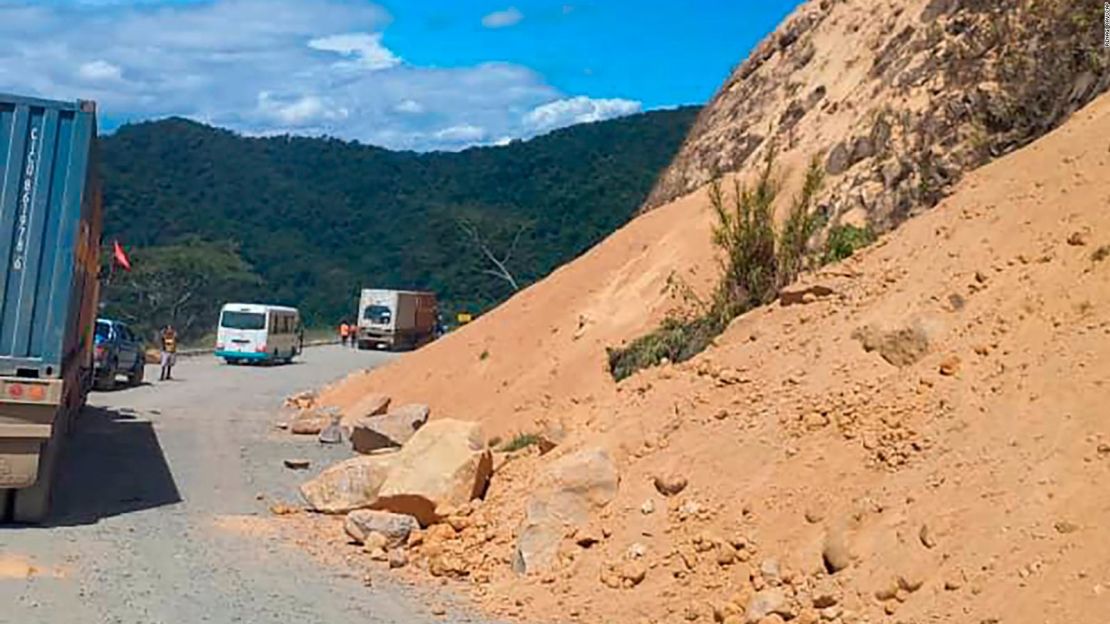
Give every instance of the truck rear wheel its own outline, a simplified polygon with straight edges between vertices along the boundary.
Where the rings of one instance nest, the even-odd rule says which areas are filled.
[[[12,518],[11,516],[14,503],[14,497],[15,491],[10,489],[0,489],[0,524],[11,522]]]
[[[14,522],[24,524],[39,524],[46,520],[49,513],[53,489],[54,476],[60,442],[60,435],[57,434],[45,443],[44,442],[40,455],[37,481],[33,486],[19,490],[15,490],[11,508],[11,518]]]

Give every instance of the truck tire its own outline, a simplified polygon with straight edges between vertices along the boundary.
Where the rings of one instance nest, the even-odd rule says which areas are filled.
[[[108,391],[114,389],[116,376],[118,372],[117,368],[118,364],[114,362],[108,364],[106,368],[102,371],[100,375],[94,378],[94,388],[101,391]]]
[[[40,524],[44,522],[49,514],[53,490],[54,476],[62,435],[56,434],[45,443],[40,453],[38,479],[33,486],[15,491],[14,499],[12,507],[12,519],[15,523],[24,524]]]
[[[14,506],[14,498],[15,490],[7,489],[0,489],[0,525],[12,522],[11,516]]]

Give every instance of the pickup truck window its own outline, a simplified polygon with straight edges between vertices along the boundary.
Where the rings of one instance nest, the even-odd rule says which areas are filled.
[[[111,330],[111,325],[106,322],[101,322],[99,320],[96,324],[95,333],[95,337],[99,340],[106,340],[110,338]]]
[[[261,313],[226,311],[221,315],[221,327],[232,329],[249,330],[261,330],[265,328],[266,316]]]

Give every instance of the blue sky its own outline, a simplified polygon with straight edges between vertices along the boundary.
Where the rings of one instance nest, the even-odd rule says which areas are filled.
[[[90,98],[100,102],[103,124],[109,129],[121,122],[180,115],[250,134],[326,134],[399,149],[454,149],[526,138],[563,126],[664,107],[705,102],[744,55],[797,4],[797,0],[586,1],[380,0],[143,0],[52,0],[37,2],[0,0],[0,91],[65,99]]]

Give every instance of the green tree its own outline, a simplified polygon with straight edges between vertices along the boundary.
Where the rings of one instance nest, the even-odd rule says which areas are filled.
[[[228,300],[251,299],[256,295],[261,280],[238,254],[235,246],[229,243],[216,243],[191,240],[177,244],[137,249],[131,255],[133,270],[129,272],[115,271],[104,293],[107,314],[127,321],[146,336],[153,336],[159,327],[172,322],[184,342],[195,339],[211,331],[216,321],[219,307]]]

